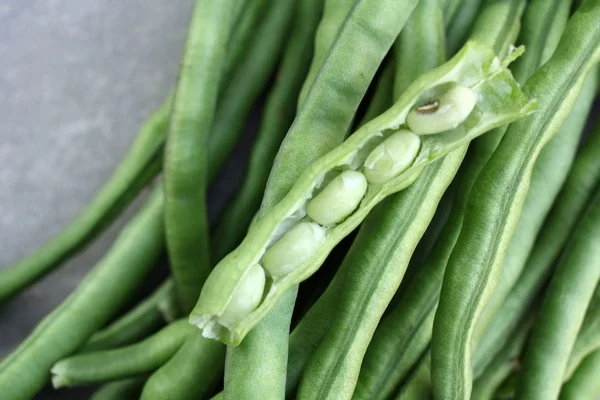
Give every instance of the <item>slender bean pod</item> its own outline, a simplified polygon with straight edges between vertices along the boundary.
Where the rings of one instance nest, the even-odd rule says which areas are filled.
[[[193,400],[201,398],[211,390],[215,380],[223,371],[224,353],[224,346],[217,342],[205,339],[200,334],[190,334],[176,354],[152,375],[145,384],[140,399],[145,400]],[[189,353],[196,356],[189,358]]]
[[[544,301],[533,329],[532,336],[524,354],[523,370],[519,376],[516,399],[558,399],[563,377],[566,371],[569,357],[585,315],[586,308],[600,279],[600,269],[597,264],[600,257],[600,248],[596,245],[600,234],[600,191],[597,190],[588,208],[565,250],[544,296]]]
[[[597,378],[600,373],[600,350],[596,350],[585,358],[568,381],[562,388],[559,399],[564,400],[580,400],[597,399],[600,395],[600,380]]]
[[[243,133],[246,120],[258,96],[262,93],[273,74],[280,59],[281,48],[286,41],[294,12],[296,0],[270,0],[269,8],[255,35],[263,40],[252,41],[234,74],[229,79],[219,98],[215,118],[208,141],[209,160],[208,181],[213,183],[226,159],[233,149],[239,137]],[[197,289],[193,300],[196,302],[201,284]]]
[[[355,398],[386,398],[390,392],[394,391],[399,383],[427,348],[431,337],[431,328],[439,294],[444,267],[460,230],[466,202],[465,195],[469,191],[471,184],[481,167],[481,161],[486,159],[486,151],[488,147],[479,146],[475,141],[476,157],[470,156],[467,173],[462,175],[458,191],[459,196],[441,236],[442,240],[438,241],[427,261],[421,265],[405,291],[400,297],[393,311],[380,323],[363,362]],[[500,3],[490,4],[479,17],[485,24],[480,21],[476,24],[479,30],[485,30],[490,35],[474,34],[480,40],[485,40],[500,52],[507,46],[505,32],[514,24],[514,17],[520,13],[521,3],[508,1]],[[477,140],[487,139],[487,135]]]
[[[223,215],[215,232],[214,239],[214,262],[218,261],[239,244],[259,207],[270,170],[281,142],[296,113],[296,101],[311,58],[314,34],[323,6],[323,0],[298,0],[292,31],[277,73],[277,80],[266,101],[262,124],[250,156],[247,174],[241,187]]]
[[[146,378],[143,378],[133,378],[109,383],[104,385],[91,396],[90,400],[138,400]]]
[[[474,357],[474,367],[477,372],[484,365],[490,354],[494,354],[503,347],[513,330],[529,309],[531,305],[550,275],[555,261],[563,248],[581,215],[600,177],[600,126],[597,126],[580,153],[577,157],[567,179],[548,216],[541,229],[538,237],[521,275],[505,301],[497,312],[478,347]]]
[[[544,145],[558,130],[577,97],[587,73],[597,60],[600,41],[600,28],[592,21],[600,15],[600,4],[586,3],[571,19],[556,51],[548,63],[531,78],[524,87],[525,92],[539,101],[541,110],[525,120],[512,124],[494,154],[477,180],[469,197],[469,207],[471,212],[466,215],[462,230],[445,271],[440,300],[434,325],[432,344],[432,376],[435,395],[440,398],[469,398],[471,389],[471,342],[474,325],[491,295],[498,279],[504,256],[526,195],[534,163]]]
[[[159,186],[144,208],[127,226],[121,233],[111,249],[79,286],[64,302],[41,322],[27,339],[10,355],[0,363],[0,393],[8,398],[16,400],[32,398],[48,381],[50,377],[48,371],[59,360],[74,353],[82,345],[119,310],[141,284],[160,254],[164,243],[163,206],[162,186]]]
[[[95,333],[79,351],[80,353],[110,349],[134,343],[160,328],[164,323],[163,317],[158,307],[161,302],[173,292],[173,284],[172,280],[168,280],[150,296],[120,318],[101,330]]]
[[[451,22],[447,29],[446,47],[448,55],[452,55],[461,48],[468,37],[470,32],[484,2],[483,0],[464,0],[460,11]]]
[[[535,242],[535,238],[542,227],[544,220],[549,213],[553,202],[566,179],[577,149],[589,113],[595,96],[598,80],[596,73],[589,73],[575,106],[555,137],[545,146],[536,162],[532,173],[530,186],[517,227],[506,254],[499,282],[489,302],[478,320],[473,336],[473,345],[476,350],[473,359],[473,374],[476,378],[491,360],[503,344],[497,342],[495,348],[491,348],[489,339],[483,339],[488,333],[496,338],[500,332],[494,326],[498,313],[520,278]],[[479,350],[479,344],[484,342],[486,344]],[[512,332],[503,339],[508,339]]]
[[[255,28],[259,25],[267,7],[271,5],[269,0],[244,0],[238,1],[234,9],[233,25],[230,38],[227,47],[222,75],[222,82],[230,82],[232,76],[235,72],[235,69],[241,64],[245,53],[255,37]],[[221,84],[221,91],[227,86]],[[235,9],[239,7],[239,11]]]
[[[185,340],[193,331],[191,326],[186,322],[182,320],[171,324],[156,334],[137,343],[126,347],[77,355],[61,360],[51,368],[53,386],[56,388],[88,385],[133,377],[152,372],[160,367],[173,356]]]
[[[533,320],[529,319],[523,322],[514,332],[510,340],[501,351],[496,354],[490,363],[474,382],[473,387],[472,398],[479,400],[492,400],[496,391],[505,379],[520,366],[519,357],[522,350],[530,333]]]
[[[330,50],[335,41],[339,31],[344,24],[347,17],[351,10],[354,6],[355,0],[325,0],[322,19],[318,26],[315,37],[314,52],[308,73],[302,87],[298,100],[298,110],[302,106],[314,81]]]
[[[597,288],[593,298],[589,306],[569,359],[565,376],[565,380],[568,380],[582,361],[586,357],[591,353],[600,348],[600,290]]]
[[[405,384],[400,390],[395,399],[398,400],[410,400],[431,399],[433,398],[430,367],[431,363],[431,354],[429,350],[427,350],[416,365]]]
[[[192,308],[207,274],[210,263],[206,202],[208,138],[213,122],[218,90],[233,13],[236,0],[225,0],[217,2],[206,0],[198,0],[195,5],[171,112],[165,162],[165,222],[167,243],[173,276],[184,312]]]

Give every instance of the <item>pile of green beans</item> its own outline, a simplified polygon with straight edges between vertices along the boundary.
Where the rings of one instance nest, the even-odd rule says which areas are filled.
[[[179,75],[163,106],[145,124],[123,162],[89,207],[63,232],[31,256],[0,270],[0,306],[77,254],[107,228],[146,186],[154,192],[79,287],[9,355],[0,355],[0,399],[33,399],[47,384],[59,388],[102,385],[92,399],[388,400],[597,399],[600,394],[600,153],[600,122],[588,133],[600,82],[600,0],[195,0]],[[223,212],[208,218],[213,183],[232,178],[221,171],[243,135],[253,135],[246,127],[252,112],[262,115],[240,184],[228,198],[219,198]],[[166,254],[170,273],[158,287],[146,288],[147,278]]]

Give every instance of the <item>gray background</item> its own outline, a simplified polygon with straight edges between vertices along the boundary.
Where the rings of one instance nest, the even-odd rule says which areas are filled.
[[[7,266],[30,253],[58,232],[86,206],[122,159],[142,122],[161,104],[174,81],[181,55],[193,0],[0,0],[0,267]],[[85,252],[71,261],[62,269],[28,291],[0,311],[0,358],[12,349],[50,311],[69,293],[109,246],[123,223],[122,219]]]

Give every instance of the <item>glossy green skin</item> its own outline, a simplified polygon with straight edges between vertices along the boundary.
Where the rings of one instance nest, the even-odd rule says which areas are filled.
[[[397,60],[394,85],[394,91],[396,99],[416,79],[422,74],[441,64],[445,58],[444,53],[444,35],[443,30],[442,11],[438,0],[422,0],[412,13],[405,27],[394,46],[394,54]],[[388,354],[397,343],[379,329],[375,333],[363,360],[353,397],[359,399],[373,399],[389,397],[396,388],[395,380],[388,381],[382,369],[386,367],[385,362],[382,358],[384,352]],[[403,220],[405,211],[398,202],[397,210],[391,207],[387,212],[386,218]],[[431,34],[430,25],[439,26],[437,34]],[[427,185],[426,179],[421,178],[413,185]],[[431,188],[430,196],[434,198],[440,195]],[[426,194],[424,199],[414,199],[418,202],[428,200]],[[461,157],[457,157],[453,162],[460,162]],[[402,231],[394,226],[390,233],[395,230]],[[413,43],[423,43],[419,46],[414,46]],[[412,199],[404,199],[410,203]],[[401,336],[394,332],[395,337]],[[446,162],[440,161],[441,166]],[[378,350],[383,350],[381,355]],[[430,171],[424,171],[424,175]],[[432,165],[430,169],[435,170]],[[449,166],[451,170],[455,167]]]
[[[250,156],[246,175],[240,188],[222,216],[214,235],[214,246],[213,261],[216,263],[241,242],[252,219],[259,208],[270,171],[277,152],[284,137],[296,114],[296,102],[304,77],[307,72],[311,58],[314,36],[323,5],[323,0],[303,0],[298,2],[295,10],[293,28],[286,45],[274,86],[267,98],[261,126]]]
[[[474,382],[473,385],[472,398],[479,400],[492,400],[499,386],[504,382],[506,378],[518,368],[519,362],[519,357],[531,330],[533,320],[529,317],[526,321],[522,321],[518,328],[513,333],[509,342],[495,355],[490,363]]]
[[[299,108],[299,112],[278,153],[267,187],[259,216],[281,200],[304,170],[307,165],[343,141],[359,103],[387,50],[386,46],[381,44],[393,41],[394,34],[383,30],[377,36],[367,37],[346,23],[338,37],[333,43],[306,99]],[[286,370],[289,327],[297,289],[292,287],[282,298],[266,319],[261,322],[248,336],[245,342],[235,348],[229,348],[227,360],[225,392],[251,394],[257,397],[282,398],[286,381],[279,372]],[[243,391],[245,387],[257,388],[255,374],[264,368],[248,368],[249,363],[263,365],[267,363],[273,372],[262,383],[259,392]],[[369,1],[362,1],[354,20],[366,17],[365,27],[380,23],[379,19],[369,20],[373,13],[368,8]],[[360,68],[349,69],[349,75],[339,75],[340,66],[347,66],[348,60],[361,61]],[[322,113],[324,105],[328,107],[333,104],[337,106],[328,113]],[[228,380],[227,375],[235,372],[237,380]],[[400,28],[390,24],[387,29],[397,32]],[[362,45],[355,47],[357,39]],[[269,354],[269,359],[264,359],[265,354]]]
[[[419,361],[411,372],[405,384],[401,388],[395,399],[398,400],[412,400],[433,399],[431,380],[431,373],[430,369],[431,361],[431,355],[429,349],[427,349]]]
[[[600,12],[600,5],[577,12],[568,24],[560,44],[550,61],[524,85],[524,91],[539,101],[540,110],[528,118],[511,125],[488,164],[477,180],[470,195],[469,202],[470,213],[466,215],[462,230],[445,272],[439,307],[435,319],[432,343],[432,375],[435,395],[440,398],[464,399],[469,398],[471,386],[470,346],[475,323],[483,308],[492,294],[501,270],[502,261],[518,219],[527,191],[532,170],[536,159],[544,145],[557,131],[577,97],[587,72],[596,61],[600,30],[592,21]]]
[[[323,14],[318,26],[314,40],[314,51],[308,72],[301,89],[298,99],[298,109],[299,111],[306,98],[308,93],[312,86],[316,77],[328,54],[332,45],[336,40],[336,36],[343,25],[350,11],[354,5],[355,0],[324,0]]]
[[[597,399],[600,395],[600,381],[598,377],[600,373],[600,350],[596,350],[596,351],[587,356],[576,370],[571,378],[565,384],[561,389],[560,400],[590,400]]]
[[[346,260],[354,265],[349,270],[337,315],[326,337],[309,363],[302,379],[299,394],[299,398],[348,398],[352,395],[362,359],[374,330],[392,296],[399,284],[411,254],[430,220],[441,197],[457,170],[466,150],[462,145],[462,148],[446,157],[443,163],[434,163],[426,173],[421,175],[419,184],[412,185],[399,195],[387,200],[383,205],[372,211],[372,215],[365,221]],[[405,93],[411,92],[410,87]]]
[[[235,7],[240,9],[238,10],[234,9],[234,18],[232,18],[232,31],[227,46],[227,52],[225,57],[225,61],[222,73],[222,82],[229,82],[237,67],[240,66],[248,47],[251,46],[258,34],[256,27],[265,22],[263,20],[267,7],[272,6],[269,0],[245,0],[237,2]],[[227,85],[221,85],[221,94]]]
[[[467,162],[468,167],[461,177],[457,197],[448,221],[445,225],[438,241],[426,261],[420,266],[391,313],[380,323],[363,362],[356,393],[356,398],[383,398],[396,387],[428,346],[431,335],[431,326],[435,312],[444,269],[449,255],[453,248],[460,229],[466,204],[466,197],[476,176],[489,156],[488,148],[480,145],[480,141],[488,140],[487,134],[476,140]],[[520,2],[505,2],[490,5],[479,17],[476,33],[483,29],[490,35],[476,34],[473,36],[490,42],[500,52],[508,45],[505,33],[509,28],[521,8]]]
[[[196,400],[202,398],[209,392],[217,377],[222,374],[225,348],[221,343],[205,339],[200,334],[190,334],[175,355],[171,358],[150,377],[144,386],[140,400]]]
[[[579,225],[572,235],[546,291],[543,302],[530,339],[524,354],[523,367],[517,386],[516,399],[557,399],[559,395],[562,379],[566,371],[568,361],[579,330],[584,319],[586,309],[600,278],[598,263],[600,252],[597,242],[600,237],[600,193],[597,190]]]
[[[160,172],[164,141],[170,102],[168,101],[144,124],[130,150],[113,175],[86,210],[61,233],[31,255],[17,263],[0,271],[0,305],[13,297],[58,267],[66,260],[83,249],[111,224],[144,187]]]
[[[92,335],[111,319],[141,285],[161,253],[164,243],[163,204],[162,185],[156,190],[145,206],[120,234],[112,248],[71,295],[39,324],[30,336],[10,355],[0,363],[0,393],[7,398],[17,400],[31,398],[46,385],[50,377],[49,370],[59,360],[72,354],[89,339]]]
[[[454,150],[462,147],[472,139],[490,129],[528,114],[535,107],[521,93],[511,76],[489,49],[471,42],[450,62],[417,80],[388,111],[359,130],[341,145],[317,161],[301,175],[286,197],[261,218],[254,223],[242,244],[219,263],[208,279],[202,291],[197,305],[191,315],[190,320],[202,328],[206,337],[216,337],[230,344],[238,344],[252,327],[264,317],[277,301],[279,296],[294,285],[307,278],[319,267],[329,252],[337,243],[357,226],[371,209],[385,197],[409,186],[426,166]],[[445,82],[454,81],[467,86],[474,82],[479,82],[470,88],[478,95],[477,110],[455,129],[436,135],[429,135],[421,137],[421,152],[409,169],[382,185],[371,185],[357,210],[340,224],[330,228],[320,249],[288,275],[276,279],[258,308],[237,324],[225,327],[219,323],[218,317],[228,304],[239,280],[248,266],[257,262],[277,231],[297,215],[303,204],[327,172],[340,167],[354,164],[361,165],[368,149],[363,149],[372,138],[380,137],[380,132],[391,132],[400,126],[411,107],[419,100],[419,96],[436,96],[426,91]],[[510,87],[510,96],[504,91]]]
[[[211,183],[215,181],[219,172],[244,130],[247,118],[257,99],[265,89],[271,78],[278,64],[282,47],[287,42],[297,0],[269,0],[269,7],[263,20],[259,25],[257,31],[251,34],[251,38],[258,37],[262,40],[251,40],[234,72],[227,81],[223,81],[223,89],[219,96],[215,117],[208,141],[209,168],[207,180]],[[195,294],[194,301],[196,301],[200,286]]]
[[[521,318],[526,314],[553,270],[554,263],[570,236],[576,223],[580,218],[583,210],[600,178],[600,126],[597,127],[576,159],[563,188],[542,228],[521,275],[502,306],[498,311],[477,350],[474,362],[481,366],[480,358],[487,358],[487,354],[493,354],[504,345]]]
[[[459,13],[456,13],[455,17],[449,24],[446,29],[446,42],[447,54],[452,55],[457,52],[467,39],[480,10],[485,2],[482,0],[464,0]]]
[[[157,333],[137,343],[125,347],[77,355],[61,360],[52,367],[52,381],[55,388],[90,385],[133,377],[143,374],[152,372],[160,367],[165,363],[176,353],[188,336],[194,332],[193,328],[184,320],[180,320],[169,325]]]
[[[159,329],[165,322],[161,313],[158,307],[161,302],[172,293],[174,288],[172,280],[168,280],[150,296],[111,324],[94,334],[83,347],[79,349],[79,353],[103,350],[119,347],[131,344],[146,337],[151,333]]]
[[[104,385],[91,396],[90,400],[138,400],[146,378],[133,378],[124,380],[109,383]]]
[[[484,336],[490,335],[497,340],[501,331],[495,326],[500,310],[523,274],[528,274],[532,272],[523,272],[529,255],[533,249],[536,237],[540,231],[553,203],[565,181],[576,152],[596,93],[597,83],[597,75],[591,72],[586,79],[579,97],[567,119],[554,138],[545,146],[537,160],[532,173],[530,186],[519,221],[505,257],[500,279],[491,298],[478,321],[473,336],[473,345],[476,350],[473,359],[473,376],[478,376],[502,346],[502,342],[510,337],[512,333],[490,346],[494,342]],[[480,349],[479,343],[484,344]]]
[[[586,312],[585,318],[579,331],[577,338],[570,356],[565,375],[565,380],[568,380],[585,357],[600,348],[600,290],[596,287],[596,291],[590,303]]]
[[[168,249],[172,273],[184,312],[192,308],[203,282],[208,274],[210,265],[208,224],[206,211],[207,163],[208,156],[207,143],[213,122],[221,73],[224,62],[226,46],[233,17],[233,10],[236,0],[226,0],[215,2],[208,0],[198,0],[193,11],[170,118],[165,160],[165,224]]]

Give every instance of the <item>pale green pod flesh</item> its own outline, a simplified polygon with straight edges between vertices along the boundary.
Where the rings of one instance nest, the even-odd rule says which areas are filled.
[[[265,285],[265,273],[260,264],[254,264],[243,277],[234,294],[231,301],[225,310],[219,317],[219,322],[224,325],[228,326],[237,323],[251,313],[257,307],[261,300]]]
[[[318,223],[325,226],[333,225],[342,221],[356,209],[364,196],[367,188],[367,181],[362,173],[351,170],[343,172],[337,176],[313,199],[309,203],[307,207],[307,212],[308,216]]]
[[[420,138],[409,130],[401,130],[391,135],[371,152],[367,158],[364,165],[364,173],[368,182],[373,184],[386,182],[407,169],[417,157],[420,147]]]
[[[275,278],[286,275],[291,272],[308,259],[316,252],[323,241],[325,236],[325,232],[323,228],[315,223],[307,222],[302,222],[295,226],[283,236],[271,247],[266,252],[261,260],[263,266],[270,276]]]
[[[373,207],[390,194],[400,191],[414,182],[425,166],[464,146],[476,137],[492,129],[528,115],[535,109],[535,104],[524,95],[506,67],[520,52],[513,52],[511,58],[503,61],[499,60],[491,49],[476,42],[468,42],[462,50],[449,62],[417,79],[388,111],[363,126],[339,146],[306,168],[284,199],[255,220],[243,242],[217,265],[206,281],[197,304],[190,316],[190,322],[198,326],[206,337],[216,338],[230,345],[238,345],[249,331],[265,317],[285,291],[311,276],[320,266],[334,246],[359,225]],[[478,101],[466,119],[454,129],[420,137],[421,144],[418,153],[410,167],[385,183],[369,185],[359,206],[339,224],[324,228],[324,238],[317,251],[286,275],[267,278],[266,292],[257,308],[238,323],[225,326],[219,322],[219,317],[236,295],[236,290],[248,268],[260,262],[268,247],[305,218],[307,205],[327,178],[344,170],[361,170],[370,152],[400,129],[406,129],[406,117],[415,106],[438,99],[456,86],[470,88]]]
[[[465,120],[473,110],[477,101],[476,94],[473,90],[463,86],[457,85],[449,90],[437,99],[425,103],[411,110],[408,115],[406,121],[408,127],[415,133],[419,135],[431,134],[435,134],[455,128]]]

